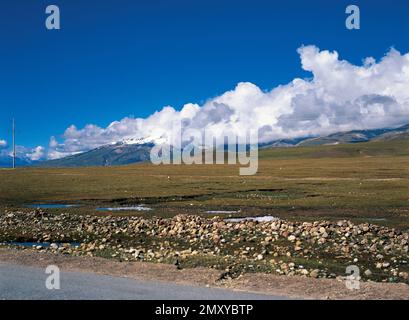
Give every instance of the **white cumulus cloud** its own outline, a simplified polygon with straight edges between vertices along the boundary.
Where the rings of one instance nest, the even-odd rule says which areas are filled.
[[[44,158],[45,154],[45,148],[41,146],[38,146],[30,150],[26,155],[30,160],[35,161],[41,160]]]
[[[0,149],[3,149],[7,147],[7,141],[5,140],[0,139]]]
[[[263,91],[257,85],[247,82],[241,82],[235,88],[207,101],[202,105],[190,103],[183,106],[179,111],[172,107],[168,106],[146,118],[125,118],[119,121],[113,121],[106,129],[91,124],[79,129],[73,125],[66,129],[60,143],[52,136],[48,150],[48,158],[54,159],[68,155],[83,152],[107,144],[130,138],[166,137],[170,131],[174,121],[182,121],[184,130],[190,128],[205,130],[216,136],[222,131],[228,129],[244,135],[248,130],[259,129],[259,142],[267,142],[278,139],[320,135],[341,131],[398,126],[409,122],[409,53],[403,55],[394,49],[390,49],[383,58],[377,61],[372,57],[364,58],[362,65],[355,65],[340,59],[337,51],[320,50],[315,46],[303,46],[298,49],[303,70],[311,72],[312,76],[308,79],[297,78],[287,84],[276,87],[269,91]]]
[[[31,161],[36,161],[43,160],[47,158],[47,154],[46,149],[42,146],[38,146],[33,148],[17,145],[16,148],[16,157],[24,160]],[[3,150],[6,151],[3,155],[13,156],[13,151],[11,150]]]

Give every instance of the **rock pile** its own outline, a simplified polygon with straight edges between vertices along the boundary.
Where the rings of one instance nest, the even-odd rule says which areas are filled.
[[[5,242],[16,241],[45,242],[52,243],[49,247],[38,246],[34,249],[77,255],[100,256],[127,261],[146,261],[172,263],[177,262],[178,269],[185,266],[207,266],[224,270],[223,277],[234,277],[244,272],[272,272],[289,276],[299,275],[317,278],[323,277],[343,279],[347,265],[356,265],[361,269],[361,278],[376,281],[409,282],[409,233],[368,223],[357,224],[344,220],[336,222],[331,221],[295,222],[281,220],[265,222],[250,221],[228,222],[220,218],[209,219],[198,216],[179,215],[172,218],[152,218],[107,216],[103,217],[87,215],[53,214],[40,210],[30,212],[14,211],[0,212],[0,241]],[[60,243],[81,242],[78,248]]]

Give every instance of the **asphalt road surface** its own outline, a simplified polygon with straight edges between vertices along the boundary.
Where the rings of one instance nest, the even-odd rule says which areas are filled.
[[[110,299],[131,300],[211,300],[263,300],[270,299],[277,300],[286,299],[282,297],[258,294],[222,289],[180,285],[169,283],[149,281],[143,281],[126,278],[77,272],[61,272],[60,277],[60,289],[51,290],[46,288],[46,279],[51,275],[45,273],[45,269],[32,267],[3,264],[0,263],[0,299],[10,299],[67,300],[88,300]]]

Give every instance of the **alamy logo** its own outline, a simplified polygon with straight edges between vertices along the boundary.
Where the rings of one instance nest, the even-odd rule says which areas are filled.
[[[60,288],[60,270],[58,266],[54,265],[48,265],[45,271],[46,274],[50,274],[47,278],[45,284],[46,288],[50,290],[59,290]]]
[[[217,135],[209,131],[190,128],[182,131],[182,123],[175,121],[172,126],[172,129],[165,142],[154,146],[151,150],[150,155],[150,159],[153,164],[226,164],[239,164],[243,166],[239,171],[240,175],[253,175],[257,173],[258,167],[258,130],[252,130],[238,134],[238,132],[233,130],[220,130]]]
[[[346,9],[345,13],[348,14],[350,14],[347,18],[345,22],[346,28],[350,30],[356,29],[360,29],[360,8],[356,5],[349,5]]]
[[[54,29],[59,30],[60,28],[60,10],[58,6],[54,5],[50,5],[46,7],[45,13],[50,15],[46,17],[45,25],[48,30],[52,30]]]
[[[354,265],[349,265],[351,266],[347,266],[346,271],[347,277],[346,275],[346,280],[345,284],[347,289],[352,290],[359,290],[360,288],[360,279],[361,279],[360,275],[360,271],[358,266]]]

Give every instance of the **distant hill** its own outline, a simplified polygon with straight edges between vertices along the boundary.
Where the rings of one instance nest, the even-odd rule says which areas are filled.
[[[7,155],[2,155],[4,156],[0,156],[0,168],[11,168],[12,166],[13,161],[12,157]],[[16,166],[28,166],[32,164],[32,162],[26,159],[16,158]]]
[[[259,144],[259,148],[263,149],[264,148],[276,148],[289,147],[293,147],[305,140],[311,138],[309,137],[299,137],[301,138],[287,139],[281,139],[273,141],[266,143]]]
[[[354,143],[373,141],[403,140],[408,139],[409,137],[409,125],[407,125],[397,128],[390,128],[367,130],[356,130],[345,132],[341,132],[322,137],[318,137],[306,139],[298,143],[297,146],[329,145],[333,144]]]
[[[260,150],[259,155],[259,159],[271,160],[276,159],[294,159],[294,160],[315,158],[319,159],[326,158],[352,158],[386,156],[390,156],[397,157],[402,156],[409,157],[409,139],[407,140],[381,141],[373,141],[357,143],[349,143],[326,145],[299,146],[290,148],[269,148]]]
[[[374,138],[373,140],[376,141],[389,141],[404,140],[408,140],[409,138],[409,124],[404,126],[403,126],[392,131],[387,132],[381,135]]]
[[[60,167],[105,166],[125,165],[135,163],[147,161],[150,159],[150,151],[153,146],[161,141],[161,138],[152,139],[148,138],[136,140],[130,139],[113,144],[107,145],[82,153],[55,160],[44,161],[35,163],[34,166],[49,167]],[[260,149],[273,149],[287,147],[304,147],[324,145],[332,145],[358,143],[373,141],[386,141],[409,140],[409,124],[398,128],[389,128],[369,130],[357,130],[346,132],[341,132],[322,137],[307,137],[292,139],[282,139],[259,145]],[[29,163],[24,165],[30,165]]]
[[[150,150],[154,145],[153,143],[135,144],[128,144],[120,142],[116,144],[103,146],[80,154],[74,155],[59,159],[40,162],[36,164],[36,166],[49,167],[69,167],[92,166],[105,166],[124,165],[133,163],[146,161],[150,159]]]

